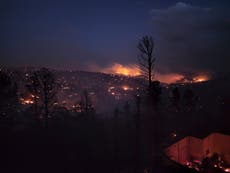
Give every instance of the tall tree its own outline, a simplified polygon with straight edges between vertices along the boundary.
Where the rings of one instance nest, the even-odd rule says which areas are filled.
[[[38,104],[40,92],[40,86],[38,74],[39,73],[36,72],[32,73],[31,77],[30,75],[29,78],[28,77],[27,82],[26,87],[29,92],[33,95],[33,99],[34,105],[33,103],[34,108],[34,112],[37,117],[38,115]]]
[[[39,96],[43,105],[44,111],[44,126],[47,127],[49,115],[50,115],[50,109],[52,105],[53,101],[54,102],[58,87],[57,82],[56,84],[55,78],[52,72],[45,68],[41,68],[41,69],[34,72],[33,71],[32,78],[32,84],[31,84],[34,88],[34,90],[32,91],[38,90],[36,91],[37,95],[39,92]]]
[[[138,93],[135,97],[136,106],[135,121],[135,150],[135,172],[138,173],[139,173],[142,165],[141,164],[141,119],[140,114],[141,110],[140,112],[141,99],[139,94]]]
[[[173,87],[171,99],[171,104],[173,108],[175,111],[179,111],[180,107],[179,103],[180,101],[180,92],[178,87],[175,87],[174,89]]]
[[[153,103],[155,109],[159,108],[158,107],[158,105],[160,101],[160,96],[162,92],[162,88],[159,81],[153,81],[151,84],[150,92],[150,96]]]
[[[114,116],[113,118],[114,122],[113,128],[114,140],[113,138],[114,142],[114,162],[115,166],[114,167],[114,171],[115,173],[119,173],[120,171],[120,166],[119,151],[119,109],[117,108],[116,107],[114,111]]]
[[[148,80],[148,87],[147,91],[148,95],[147,104],[148,114],[146,114],[146,120],[144,120],[143,124],[147,127],[145,132],[150,140],[150,145],[147,146],[149,155],[152,158],[151,165],[148,166],[152,167],[152,169],[157,165],[156,162],[157,157],[159,154],[158,146],[159,146],[158,142],[159,142],[158,138],[159,136],[158,131],[159,131],[158,127],[159,117],[158,118],[159,112],[157,108],[158,108],[158,104],[160,100],[161,90],[161,86],[159,81],[154,81],[154,71],[155,61],[156,59],[153,54],[154,46],[154,41],[152,37],[150,36],[145,36],[139,41],[138,45],[139,55],[138,59],[139,63],[139,67],[141,71],[143,77]]]
[[[153,38],[150,36],[145,36],[139,41],[138,45],[139,55],[138,62],[139,60],[139,67],[141,71],[143,76],[148,79],[148,84],[149,92],[151,89],[152,82],[154,75],[154,70],[153,72],[155,61],[155,59],[153,55],[154,43]]]
[[[9,74],[11,73],[6,70],[4,70],[0,69],[0,116],[1,118],[6,117],[4,118],[9,118],[8,116],[12,114],[10,113],[16,112],[16,110],[15,106],[16,106],[18,102],[17,93],[17,87],[16,83],[12,80],[12,76]]]
[[[88,114],[92,114],[94,111],[94,109],[90,99],[89,94],[87,90],[85,90],[84,89],[82,98],[81,103],[82,109],[84,113]]]
[[[198,99],[195,95],[193,91],[194,90],[188,89],[187,88],[184,92],[184,96],[183,96],[185,103],[185,108],[187,112],[192,111],[192,110],[195,106],[197,99]]]

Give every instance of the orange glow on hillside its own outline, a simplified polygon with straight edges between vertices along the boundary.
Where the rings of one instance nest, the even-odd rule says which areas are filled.
[[[175,73],[163,74],[161,74],[157,73],[156,76],[156,80],[160,80],[158,81],[169,84],[178,82],[179,81],[183,79],[184,77],[184,75]]]
[[[111,67],[107,67],[107,68],[101,70],[102,72],[107,73],[122,75],[129,76],[137,76],[141,74],[139,68],[135,65],[133,64],[129,65],[125,65],[127,66],[118,63],[114,63]]]
[[[156,72],[155,72],[154,76],[154,80],[158,80],[163,83],[169,84],[176,83],[193,83],[204,82],[210,80],[210,76],[207,74],[200,74],[193,77],[189,77],[183,74],[179,73],[168,73],[164,74]],[[133,77],[142,75],[141,74],[141,71],[138,66],[134,64],[124,65],[118,63],[114,63],[114,64],[105,68],[100,69],[99,71],[105,73],[121,75],[129,76]],[[127,88],[126,89],[123,88],[125,91]]]
[[[185,75],[176,73],[162,74],[157,73],[156,76],[156,80],[160,80],[158,81],[169,84],[176,83],[198,83],[207,81],[211,79],[210,75],[206,74],[199,75],[195,75],[195,76],[191,78]]]
[[[197,83],[198,82],[204,82],[209,80],[209,76],[205,75],[199,75],[193,78],[193,82]]]

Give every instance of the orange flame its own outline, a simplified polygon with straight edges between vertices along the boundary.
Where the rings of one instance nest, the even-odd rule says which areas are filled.
[[[184,77],[184,75],[175,73],[163,74],[157,73],[156,76],[156,80],[160,80],[158,81],[169,84],[172,83],[176,83],[178,81],[182,80]]]
[[[204,82],[209,80],[209,76],[205,75],[199,75],[193,78],[193,82],[197,83],[198,82]]]
[[[135,65],[133,64],[125,66],[121,64],[117,63],[114,63],[112,66],[102,69],[101,72],[115,74],[129,76],[137,76],[141,74],[139,68]]]
[[[211,77],[207,74],[203,74],[197,75],[191,79],[192,78],[188,79],[187,78],[185,75],[178,73],[171,73],[163,74],[156,72],[155,73],[154,80],[159,80],[160,82],[169,84],[174,83],[194,83],[208,81],[210,78]],[[122,75],[129,76],[133,77],[141,75],[141,71],[138,66],[134,64],[124,65],[118,63],[114,63],[114,64],[110,66],[99,70],[101,72],[105,73]]]

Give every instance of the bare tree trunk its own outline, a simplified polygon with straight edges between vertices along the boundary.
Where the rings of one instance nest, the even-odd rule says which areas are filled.
[[[48,104],[48,93],[46,92],[48,92],[46,87],[46,83],[44,86],[45,86],[44,89],[44,106],[45,112],[44,123],[44,127],[47,128],[48,126],[48,117],[49,113]]]
[[[152,74],[152,70],[150,66],[149,67],[149,71],[148,69],[149,73],[148,75],[149,87],[149,96],[151,93],[151,86],[152,78],[151,80]]]
[[[113,131],[114,135],[114,162],[115,166],[114,167],[114,171],[115,173],[119,173],[120,171],[120,167],[119,152],[119,143],[118,139],[119,141],[118,136],[118,116],[119,112],[116,108],[114,114],[114,133]]]
[[[35,118],[39,118],[38,115],[38,98],[37,100],[38,94],[36,93],[38,93],[36,88],[34,88],[34,92],[35,90],[34,95],[34,108]]]
[[[47,128],[48,126],[48,114],[49,116],[48,104],[46,100],[45,102],[45,112],[44,123],[44,127]]]
[[[135,147],[135,172],[138,173],[140,172],[141,166],[141,160],[140,156],[141,158],[140,149],[140,135],[141,137],[140,130],[140,98],[138,95],[136,98],[136,102],[137,110],[135,120],[135,128],[136,132],[135,141],[136,146]]]

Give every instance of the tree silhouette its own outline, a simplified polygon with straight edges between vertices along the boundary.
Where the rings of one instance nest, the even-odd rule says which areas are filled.
[[[93,104],[92,106],[91,100],[90,98],[87,90],[84,90],[83,93],[80,104],[82,112],[88,115],[93,115],[94,111]]]
[[[139,41],[138,45],[139,53],[140,53],[138,59],[139,63],[139,67],[144,78],[148,80],[148,95],[150,99],[151,103],[150,101],[151,105],[153,103],[155,107],[155,109],[158,103],[159,103],[159,99],[161,94],[161,89],[160,82],[158,81],[154,81],[154,70],[155,60],[156,60],[153,55],[154,43],[153,38],[150,36],[145,36]]]
[[[194,107],[196,103],[197,99],[197,98],[194,93],[191,89],[186,89],[183,96],[185,103],[186,112],[187,110],[188,112],[191,111]]]
[[[152,82],[151,83],[150,94],[152,101],[154,105],[155,110],[157,108],[160,101],[160,96],[162,92],[162,88],[159,81],[154,81]]]
[[[46,128],[48,124],[48,120],[50,113],[50,109],[55,99],[55,96],[57,92],[58,86],[55,80],[55,78],[52,72],[45,68],[41,68],[40,70],[34,71],[31,77],[31,83],[29,86],[31,92],[35,94],[35,93],[40,95],[39,96],[43,105],[44,111],[44,125]]]
[[[9,72],[7,71],[0,70],[0,115],[1,113],[0,117],[3,117],[10,118],[8,117],[10,113],[16,111],[15,107],[18,102],[17,93],[17,86],[15,82],[14,83],[11,77]]]
[[[149,154],[150,160],[152,160],[149,166],[153,168],[156,164],[156,157],[159,152],[158,149],[158,143],[157,145],[158,137],[158,128],[159,116],[158,118],[159,113],[157,108],[160,100],[160,97],[162,90],[161,86],[159,81],[154,81],[154,73],[155,57],[153,56],[154,42],[152,37],[150,36],[145,36],[139,41],[138,45],[139,55],[138,59],[139,63],[139,67],[141,71],[143,77],[148,80],[147,97],[147,101],[145,106],[148,111],[145,116],[147,117],[143,122],[144,126],[146,127],[145,132],[147,134],[149,141],[150,145],[146,146]],[[137,141],[137,145],[138,147],[138,143]]]
[[[172,93],[171,103],[173,107],[173,109],[174,107],[176,111],[179,111],[180,107],[179,109],[180,96],[181,98],[180,94],[179,89],[180,88],[177,87],[173,88]]]
[[[120,166],[119,151],[120,153],[119,148],[119,129],[118,131],[119,127],[119,109],[117,108],[115,108],[114,113],[113,121],[114,121],[113,129],[114,139],[113,138],[114,142],[114,165],[115,163],[114,170],[117,173],[121,172],[120,171]]]
[[[149,92],[151,89],[152,81],[154,76],[153,71],[154,66],[155,62],[155,58],[153,56],[154,42],[152,37],[150,36],[145,36],[139,41],[138,45],[138,49],[140,54],[139,55],[138,62],[139,60],[139,67],[141,71],[143,76],[148,79],[148,84]]]
[[[135,97],[136,106],[135,121],[135,172],[138,173],[140,172],[141,166],[141,157],[140,159],[141,155],[141,126],[140,113],[141,103],[141,99],[139,94],[138,93]]]
[[[33,103],[34,108],[34,112],[37,117],[38,115],[38,103],[39,99],[38,101],[40,94],[40,86],[39,77],[37,72],[33,72],[35,73],[32,73],[31,77],[30,75],[29,78],[28,77],[27,82],[26,87],[29,92],[33,95],[32,99],[33,98],[34,105]]]
[[[130,105],[128,101],[126,101],[123,108],[124,108],[124,112],[126,116],[129,116],[130,114]]]

